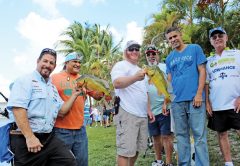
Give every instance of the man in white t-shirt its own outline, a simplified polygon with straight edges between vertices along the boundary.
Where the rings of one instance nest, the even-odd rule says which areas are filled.
[[[232,157],[231,159],[230,143],[228,137],[228,130],[232,128],[238,130],[240,129],[240,112],[239,114],[240,106],[240,56],[240,50],[231,50],[227,49],[226,44],[228,37],[225,30],[221,27],[217,27],[209,31],[210,44],[214,47],[215,51],[215,55],[208,57],[207,68],[206,100],[206,108],[208,113],[210,117],[209,119],[208,126],[211,130],[217,131],[220,148],[225,162],[225,166],[233,166]]]
[[[115,118],[116,128],[117,159],[118,166],[133,166],[137,158],[139,151],[147,149],[147,130],[148,118],[152,121],[156,120],[154,116],[151,112],[150,107],[148,109],[148,100],[147,89],[145,81],[145,71],[138,67],[138,62],[140,58],[140,44],[132,40],[128,41],[124,50],[124,60],[119,62],[115,64],[111,72],[111,76],[113,84],[115,89],[117,89],[117,93],[120,98],[120,106],[119,111]]]

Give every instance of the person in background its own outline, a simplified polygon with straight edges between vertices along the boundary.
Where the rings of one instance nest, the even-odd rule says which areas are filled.
[[[68,113],[73,103],[81,92],[79,89],[73,89],[73,93],[65,103],[60,97],[55,86],[52,83],[49,77],[56,66],[57,54],[53,49],[45,48],[41,52],[37,60],[37,68],[32,73],[19,78],[15,81],[12,87],[7,107],[11,119],[14,115],[14,119],[17,125],[18,129],[10,131],[11,149],[14,154],[14,166],[31,166],[35,165],[48,166],[75,166],[76,162],[75,158],[68,148],[64,144],[64,143],[57,138],[52,131],[57,116],[62,116]]]
[[[97,125],[99,120],[99,112],[97,108],[95,107],[92,108],[93,112],[92,110],[93,116],[93,118],[95,123],[95,127],[99,126]]]
[[[240,112],[239,114],[240,106],[240,56],[240,50],[231,50],[227,48],[227,44],[228,38],[226,31],[221,27],[217,27],[209,30],[209,37],[211,45],[215,48],[215,55],[208,57],[207,68],[207,73],[206,96],[206,107],[209,117],[208,127],[213,130],[217,131],[218,139],[221,151],[225,162],[225,166],[233,166],[232,158],[231,157],[230,144],[228,136],[228,130],[232,128],[238,130],[240,129]]]
[[[106,106],[104,103],[103,110],[103,116],[104,124],[104,128],[109,127],[109,113],[107,109],[106,110]]]
[[[84,109],[86,94],[92,97],[97,100],[100,100],[103,96],[103,94],[97,92],[91,91],[87,91],[83,89],[82,93],[75,99],[73,104],[68,113],[62,116],[57,118],[54,127],[54,131],[57,137],[62,140],[73,153],[76,158],[78,166],[88,166],[88,140],[87,136],[86,129],[83,123],[84,121]],[[71,52],[65,57],[64,70],[59,73],[52,75],[52,79],[53,83],[56,87],[59,94],[64,101],[69,100],[73,92],[73,90],[76,85],[76,79],[80,77],[79,72],[80,72],[81,60],[83,56],[80,54],[75,52]]]
[[[100,126],[102,126],[103,120],[103,107],[99,104],[101,103],[97,103],[97,107],[95,107],[99,110],[99,114]]]
[[[132,40],[127,42],[124,51],[124,60],[116,63],[112,69],[111,74],[112,81],[115,89],[117,89],[117,94],[120,98],[120,105],[118,114],[115,116],[116,132],[117,159],[118,166],[133,166],[138,156],[139,151],[147,149],[147,128],[148,116],[151,121],[155,121],[155,118],[151,111],[148,107],[148,100],[147,89],[145,81],[145,71],[143,70],[137,65],[140,58],[140,44]]]
[[[91,105],[89,109],[90,117],[90,122],[89,127],[92,128],[93,120],[94,122],[93,115],[93,110]]]
[[[156,159],[152,164],[152,166],[172,166],[172,157],[173,147],[171,131],[171,122],[170,116],[168,110],[167,104],[164,100],[164,96],[163,95],[159,95],[156,88],[153,84],[149,84],[151,85],[148,85],[148,93],[150,101],[149,102],[152,111],[155,117],[155,122],[151,123],[149,121],[148,125],[149,133],[152,138],[153,136],[154,145],[153,143],[155,154],[155,159]],[[146,58],[149,66],[157,65],[166,75],[166,65],[163,63],[159,63],[159,52],[155,46],[156,45],[148,45],[145,51]],[[162,148],[163,146],[165,151],[166,157],[166,162],[164,163],[162,156]]]
[[[206,58],[201,47],[196,44],[185,44],[182,38],[182,34],[178,27],[171,27],[165,31],[165,36],[168,42],[173,49],[167,57],[166,60],[168,79],[172,83],[173,93],[175,97],[171,104],[171,109],[175,125],[175,133],[177,141],[178,163],[180,166],[184,165],[188,166],[191,165],[191,154],[190,129],[194,139],[195,158],[195,162],[196,166],[209,166],[209,159],[207,141],[207,130],[205,125],[206,119],[205,94],[204,88],[206,79]]]

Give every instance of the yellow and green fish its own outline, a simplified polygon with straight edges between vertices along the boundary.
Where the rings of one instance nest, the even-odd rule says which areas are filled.
[[[144,69],[146,73],[149,78],[149,84],[152,84],[157,88],[158,94],[159,95],[163,94],[164,96],[166,101],[169,102],[171,101],[171,96],[168,91],[168,85],[169,85],[164,76],[164,73],[160,70],[158,66],[154,65],[156,66],[150,66],[144,65],[143,68]]]
[[[112,99],[111,95],[109,91],[109,85],[107,81],[103,80],[91,75],[85,75],[87,74],[80,76],[76,81],[78,87],[83,87],[87,89],[88,90],[90,90],[98,92],[103,93],[105,98],[107,101]]]

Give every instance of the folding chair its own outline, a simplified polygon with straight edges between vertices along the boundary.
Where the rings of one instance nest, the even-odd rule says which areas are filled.
[[[10,131],[12,123],[11,119],[10,121],[8,116],[8,112],[5,107],[4,112],[3,112],[0,113],[0,137],[2,141],[0,145],[0,162],[6,162],[9,163],[10,161],[12,166],[13,166],[13,159],[14,155],[10,149]],[[0,95],[6,100],[7,103],[8,99],[7,96],[6,98],[0,91]]]

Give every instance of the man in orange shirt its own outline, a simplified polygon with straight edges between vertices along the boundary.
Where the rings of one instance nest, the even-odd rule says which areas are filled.
[[[68,113],[65,115],[58,117],[55,124],[54,129],[56,136],[62,140],[69,148],[75,156],[78,164],[78,166],[88,166],[88,140],[86,130],[83,124],[84,119],[84,115],[85,95],[81,93],[76,99]],[[56,87],[62,99],[65,101],[71,96],[72,92],[76,85],[76,79],[80,77],[79,74],[82,56],[79,54],[74,52],[68,54],[65,59],[65,65],[63,71],[52,76],[52,82]],[[99,94],[95,92],[87,92],[87,94],[98,100],[103,96],[103,94]]]

